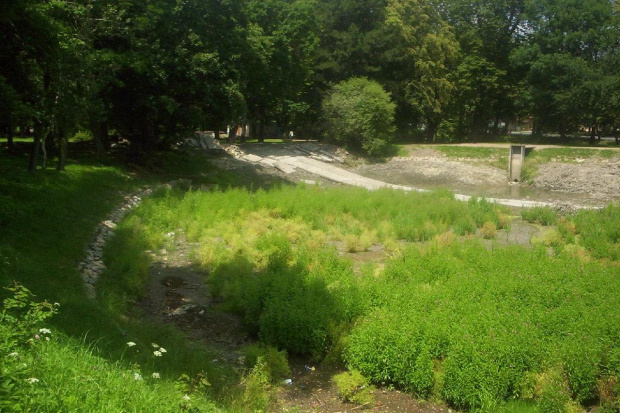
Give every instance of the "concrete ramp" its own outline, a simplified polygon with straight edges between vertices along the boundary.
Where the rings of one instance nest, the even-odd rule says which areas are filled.
[[[525,145],[510,145],[509,164],[509,182],[521,182],[521,169],[524,162],[525,156]]]

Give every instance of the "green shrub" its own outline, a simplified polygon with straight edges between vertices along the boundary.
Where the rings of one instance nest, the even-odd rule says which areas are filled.
[[[363,405],[374,403],[374,387],[370,385],[368,381],[360,372],[354,370],[349,372],[345,372],[335,375],[333,379],[335,381],[339,395],[343,401]]]
[[[501,401],[516,398],[530,399],[534,397],[532,373],[540,370],[544,364],[559,360],[564,366],[568,400],[573,396],[577,402],[588,403],[596,396],[597,381],[603,373],[600,366],[605,359],[605,369],[609,372],[614,347],[608,348],[603,342],[613,343],[618,327],[618,318],[609,319],[620,284],[608,282],[620,271],[616,267],[584,262],[570,256],[548,257],[545,248],[530,250],[514,247],[489,251],[474,242],[443,245],[435,242],[423,249],[410,249],[386,263],[383,277],[375,285],[377,297],[372,308],[354,326],[347,340],[345,359],[349,368],[358,370],[373,382],[392,383],[423,397],[435,394],[455,405],[464,408],[490,408]],[[547,402],[551,403],[555,393],[549,392]],[[587,337],[597,337],[602,341],[597,342]]]
[[[267,364],[262,357],[258,357],[256,364],[244,378],[242,382],[244,388],[243,401],[243,409],[249,411],[265,411],[274,396],[270,385],[270,381]]]
[[[25,354],[33,351],[41,345],[45,336],[49,341],[48,329],[40,329],[44,326],[43,322],[57,312],[57,306],[44,302],[37,303],[32,301],[34,297],[30,291],[17,282],[6,288],[11,295],[3,301],[2,311],[0,315],[0,411],[7,412],[18,412],[27,411],[32,404],[32,398],[41,394],[35,385],[40,380],[33,376],[33,369],[23,362]]]
[[[550,369],[540,376],[538,386],[538,393],[539,395],[538,406],[540,413],[569,413],[570,392],[569,391],[568,385],[560,369]]]
[[[580,244],[584,246],[593,253],[596,258],[605,258],[616,261],[620,260],[620,204],[611,204],[601,210],[583,210],[578,212],[574,217],[575,227],[581,238]]]
[[[69,138],[69,142],[86,142],[91,141],[93,140],[93,136],[91,132],[89,131],[78,131],[73,137]]]
[[[242,350],[245,357],[245,365],[249,368],[254,368],[257,364],[259,360],[263,360],[265,365],[264,368],[270,383],[274,384],[289,376],[291,372],[285,351],[279,351],[273,347],[256,344],[254,345],[249,345]]]
[[[495,223],[490,221],[486,221],[480,230],[482,236],[486,239],[492,239],[496,237],[497,233],[497,228]]]
[[[534,207],[532,208],[523,208],[521,211],[521,217],[526,221],[531,223],[535,223],[547,226],[555,225],[558,219],[557,212],[553,208],[547,207]]]
[[[376,82],[363,78],[353,78],[336,85],[328,96],[323,100],[323,116],[325,120],[327,137],[363,150],[370,155],[380,155],[385,151],[386,145],[392,138],[395,130],[394,123],[395,104],[391,100],[390,95]]]

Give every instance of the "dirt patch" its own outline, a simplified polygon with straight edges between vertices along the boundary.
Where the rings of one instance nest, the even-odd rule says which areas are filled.
[[[340,400],[336,387],[332,380],[333,376],[344,371],[332,368],[317,367],[307,364],[302,360],[291,360],[291,366],[292,372],[291,383],[281,386],[278,392],[278,399],[285,407],[294,408],[300,412],[406,412],[419,413],[452,412],[453,410],[443,405],[435,405],[431,403],[418,401],[410,396],[397,390],[377,389],[374,393],[374,403],[370,405],[360,406],[349,403],[345,403]]]
[[[146,296],[135,305],[146,319],[159,323],[170,323],[186,334],[189,339],[203,344],[218,355],[218,363],[238,364],[242,355],[241,350],[243,346],[253,343],[254,339],[247,334],[240,318],[221,310],[221,303],[212,298],[206,283],[207,274],[198,267],[191,264],[191,250],[197,246],[188,242],[181,231],[168,234],[172,242],[169,248],[150,252],[153,261],[149,271],[149,281]],[[291,371],[290,384],[282,383],[278,388],[277,411],[283,407],[302,412],[344,412],[349,411],[372,412],[388,412],[401,411],[421,413],[452,412],[447,407],[418,401],[409,395],[393,389],[378,389],[375,394],[375,401],[372,405],[360,406],[342,402],[338,396],[337,389],[332,380],[333,375],[342,372],[342,369],[311,364],[308,360],[297,358],[290,361]],[[383,247],[376,245],[370,251],[358,254],[342,253],[357,262],[375,261],[384,254]]]
[[[358,174],[387,182],[405,185],[410,183],[448,187],[453,184],[474,186],[506,183],[506,172],[500,169],[489,166],[476,165],[459,161],[454,161],[439,155],[437,156],[416,156],[404,158],[398,157],[384,163],[362,165],[352,169],[351,171]]]
[[[155,252],[151,252],[152,264],[149,270],[149,282],[145,297],[135,304],[144,316],[154,322],[173,324],[182,331],[192,340],[197,341],[222,354],[221,358],[235,363],[241,355],[239,351],[243,346],[254,341],[246,334],[240,318],[222,311],[218,302],[212,298],[206,283],[207,274],[198,267],[192,264],[189,258],[191,250],[195,245],[187,242],[183,234],[179,231],[168,236],[175,239],[170,249],[165,249]]]
[[[604,159],[595,156],[587,159],[579,159],[577,163],[552,162],[541,164],[538,169],[538,174],[531,184],[516,184],[508,182],[507,172],[499,168],[479,164],[475,160],[451,158],[430,149],[412,151],[411,156],[404,158],[395,158],[383,163],[364,163],[349,170],[360,175],[394,184],[426,189],[447,189],[461,194],[500,198],[531,200],[548,202],[568,206],[574,205],[601,206],[611,202],[620,200],[620,162],[618,158]]]

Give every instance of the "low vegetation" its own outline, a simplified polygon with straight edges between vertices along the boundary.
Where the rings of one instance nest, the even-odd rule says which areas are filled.
[[[614,220],[618,207],[580,213],[574,217],[557,219],[559,226],[550,240],[533,249],[518,246],[487,249],[474,237],[478,233],[487,239],[509,224],[506,212],[480,199],[464,204],[454,201],[448,193],[418,194],[299,186],[252,192],[241,190],[186,193],[168,192],[147,202],[132,218],[140,221],[145,232],[160,234],[177,228],[199,245],[194,260],[208,270],[212,293],[222,298],[228,309],[242,316],[249,331],[266,343],[291,353],[340,360],[375,383],[400,387],[420,397],[446,401],[459,408],[497,408],[506,400],[533,400],[542,406],[554,402],[558,411],[603,400],[599,384],[618,375],[616,359],[620,321],[614,314],[620,294],[619,267],[593,258],[615,259],[610,252],[619,246],[612,229],[603,234],[588,221]],[[382,244],[385,254],[385,268],[369,263],[357,271],[343,253],[365,250]],[[524,213],[525,218],[545,224],[554,223],[555,212],[543,208]],[[605,241],[597,248],[585,241],[595,237]],[[556,248],[550,256],[548,246]]]
[[[372,385],[392,386],[424,399],[443,401],[463,410],[568,412],[593,404],[610,413],[620,408],[620,317],[616,309],[620,306],[620,205],[563,216],[550,209],[534,209],[522,213],[523,218],[549,228],[533,246],[501,246],[492,240],[499,231],[510,231],[511,212],[480,199],[459,203],[450,192],[414,193],[386,190],[371,192],[355,188],[276,185],[254,189],[235,187],[239,178],[218,171],[204,174],[205,160],[178,154],[162,161],[198,183],[226,183],[201,190],[162,188],[123,219],[104,253],[108,269],[100,283],[96,302],[86,298],[76,266],[95,226],[120,200],[117,189],[131,190],[156,181],[147,173],[135,178],[118,166],[68,165],[67,173],[43,172],[31,178],[6,165],[0,182],[3,196],[0,275],[5,286],[1,328],[2,377],[10,386],[3,399],[2,411],[80,410],[87,411],[115,410],[200,411],[269,409],[276,405],[274,389],[290,372],[286,356],[292,354],[346,366],[350,371],[334,378],[343,399],[363,404],[372,402]],[[149,259],[146,250],[171,249],[182,238],[197,245],[190,258],[205,270],[211,294],[221,299],[223,308],[242,317],[248,332],[260,341],[244,350],[245,364],[237,371],[213,367],[210,355],[169,327],[145,324],[132,312],[131,300],[143,296]],[[16,280],[36,294],[35,298],[11,280]]]

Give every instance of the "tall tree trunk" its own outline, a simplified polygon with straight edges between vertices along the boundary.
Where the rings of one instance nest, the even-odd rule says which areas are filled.
[[[590,134],[589,143],[591,144],[595,144],[596,140],[596,128],[594,124],[593,124],[590,129]]]
[[[215,140],[219,141],[220,137],[220,134],[219,127],[215,127],[214,130],[214,136]]]
[[[42,138],[40,142],[42,155],[42,170],[45,171],[47,166],[47,156],[46,141],[46,137]]]
[[[107,131],[103,123],[98,121],[91,120],[90,125],[90,129],[93,136],[94,144],[95,142],[96,154],[98,156],[102,156],[105,151],[105,141],[107,141]]]
[[[236,133],[238,129],[238,125],[235,124],[235,125],[229,127],[228,134],[228,140],[229,144],[235,144]]]
[[[249,135],[250,132],[249,127],[247,123],[246,123],[242,125],[241,143],[245,144]]]
[[[435,137],[440,123],[438,117],[434,116],[427,116],[427,122],[426,129],[427,141],[429,142],[433,142],[435,141]]]
[[[8,149],[10,152],[14,150],[14,141],[13,128],[11,124],[7,125],[7,139]]]
[[[58,139],[59,151],[59,156],[58,163],[56,169],[58,171],[64,171],[65,169],[68,152],[68,144],[67,137],[65,133],[61,132]]]
[[[264,122],[259,120],[258,125],[257,137],[259,143],[264,143],[264,135],[265,137],[264,130]]]
[[[34,130],[33,145],[29,161],[28,170],[30,172],[35,172],[37,167],[38,160],[40,147],[43,146],[44,150],[44,143],[46,138],[50,131],[50,126],[46,127],[42,124],[36,124]]]

